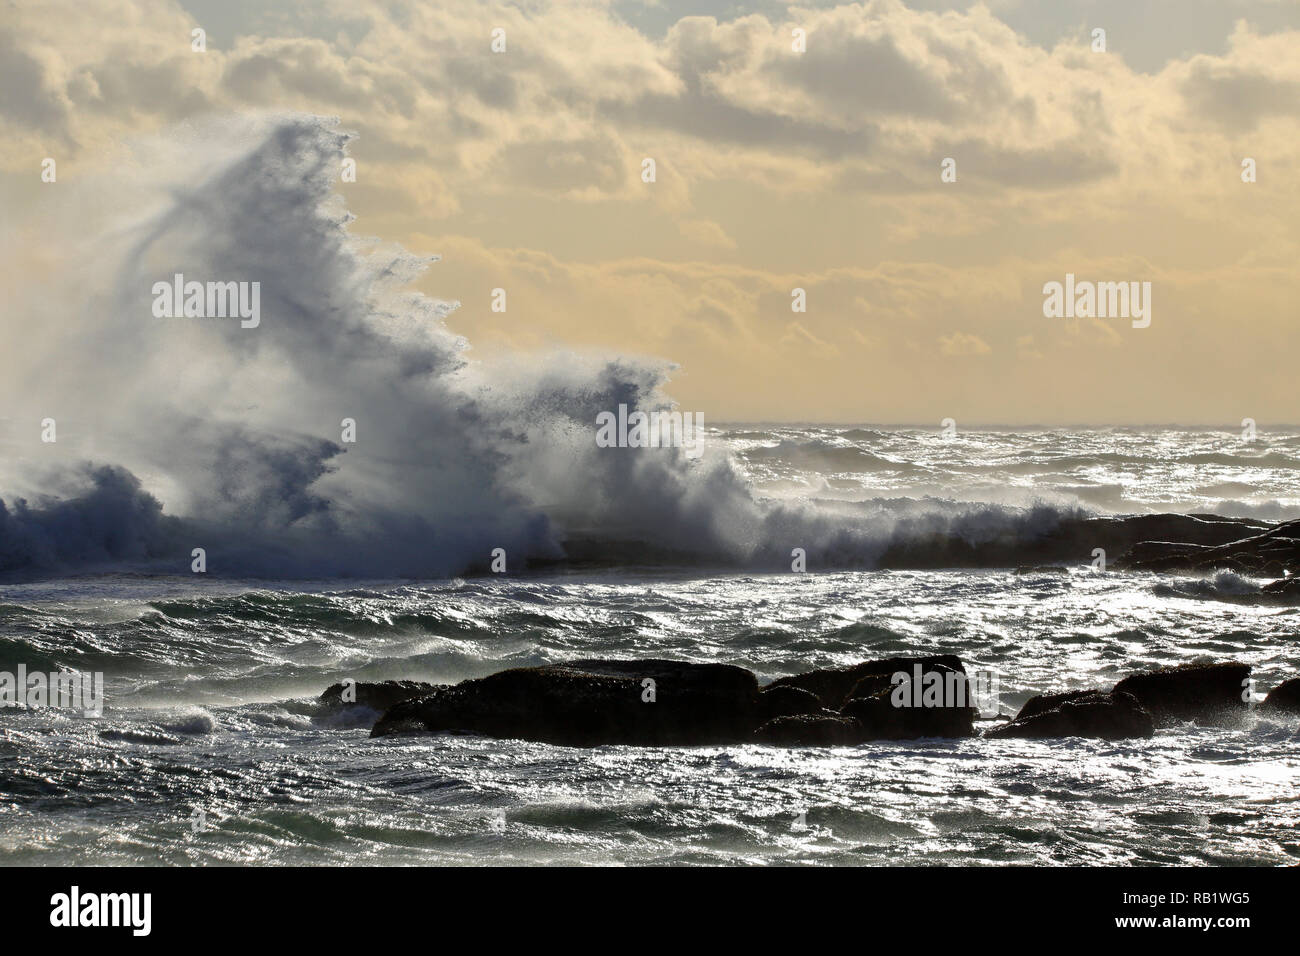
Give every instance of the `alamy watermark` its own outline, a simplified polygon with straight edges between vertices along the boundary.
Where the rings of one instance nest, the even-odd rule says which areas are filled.
[[[619,404],[617,413],[602,410],[596,417],[596,445],[602,448],[617,447],[621,448],[682,447],[689,457],[698,457],[702,452],[704,436],[703,413],[659,412],[635,411],[629,414],[627,404]]]
[[[24,706],[30,709],[52,708],[81,711],[85,717],[100,717],[103,713],[104,698],[103,687],[104,678],[102,672],[87,673],[74,671],[28,672],[25,664],[19,664],[16,673],[0,670],[0,707]]]
[[[151,290],[154,297],[152,314],[157,318],[240,318],[241,328],[256,328],[260,323],[260,281],[210,281],[206,283],[195,281],[186,282],[182,273],[176,273],[171,282],[159,281],[154,283]]]
[[[1067,273],[1064,283],[1053,281],[1045,283],[1042,290],[1044,295],[1043,316],[1050,318],[1132,318],[1132,328],[1147,328],[1151,323],[1151,281],[1096,282],[1076,279],[1074,273]]]
[[[912,672],[898,671],[891,676],[891,682],[894,686],[890,699],[892,706],[900,708],[959,708],[972,707],[984,718],[998,717],[1000,713],[999,698],[1000,679],[996,670],[978,669],[971,678],[959,670],[925,670],[919,662],[913,665]]]
[[[56,893],[50,897],[51,910],[49,921],[51,926],[62,928],[93,927],[129,927],[135,937],[149,936],[151,929],[151,912],[152,894],[147,892],[117,893],[82,893],[78,885],[72,885],[68,893]]]

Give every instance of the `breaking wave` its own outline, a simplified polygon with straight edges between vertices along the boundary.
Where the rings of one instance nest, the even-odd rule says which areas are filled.
[[[22,291],[8,340],[25,342],[30,374],[2,385],[13,415],[0,482],[0,572],[50,573],[99,566],[189,571],[193,549],[202,547],[209,573],[288,577],[351,575],[444,576],[485,567],[498,547],[512,564],[564,560],[580,538],[584,557],[679,554],[741,565],[803,547],[809,554],[865,563],[881,548],[872,528],[796,507],[763,506],[717,449],[692,462],[677,449],[600,449],[593,442],[595,415],[623,404],[645,411],[672,407],[662,390],[673,367],[662,361],[557,352],[470,363],[466,342],[443,321],[455,306],[409,288],[431,259],[357,236],[333,186],[350,137],[322,118],[295,115],[221,120],[171,133],[138,149],[139,170],[86,186],[113,209],[95,234],[70,212],[49,217],[68,231],[64,262]],[[155,318],[150,307],[153,284],[179,274],[208,281],[260,282],[262,321],[255,329],[219,319]],[[57,419],[61,432],[56,443],[22,442],[12,424]],[[356,443],[337,441],[344,418],[356,421]]]
[[[13,410],[0,439],[0,575],[37,576],[92,570],[188,573],[199,548],[208,573],[232,577],[442,577],[487,570],[495,549],[504,549],[509,570],[568,562],[789,569],[794,549],[803,549],[810,570],[889,566],[986,566],[1048,560],[1087,560],[1093,546],[1123,545],[1131,535],[1105,536],[1076,496],[1044,495],[1017,506],[929,497],[908,502],[760,498],[743,463],[812,471],[951,475],[963,467],[950,459],[918,465],[906,451],[878,454],[851,444],[885,439],[890,433],[853,428],[835,437],[749,449],[733,460],[729,438],[768,432],[713,433],[696,459],[675,448],[597,448],[596,415],[623,406],[647,412],[673,408],[665,389],[674,367],[668,361],[557,350],[469,361],[469,343],[445,323],[456,304],[420,294],[411,285],[435,259],[355,234],[335,185],[350,136],[318,116],[278,115],[214,120],[139,144],[136,164],[60,192],[40,214],[53,264],[17,288],[2,331],[21,346],[27,372],[0,383],[0,407]],[[154,317],[153,286],[178,274],[203,281],[260,283],[261,322],[251,328],[226,319]],[[58,422],[57,442],[41,442],[32,423]],[[1293,459],[1275,453],[1257,460],[1288,468]],[[344,441],[343,421],[355,422],[355,441]]]

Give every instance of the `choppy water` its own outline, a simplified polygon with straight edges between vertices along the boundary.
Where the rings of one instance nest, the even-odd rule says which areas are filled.
[[[1248,441],[1240,428],[1143,427],[1024,429],[958,427],[950,438],[936,428],[879,428],[831,426],[779,426],[723,429],[722,437],[739,452],[748,476],[768,494],[913,507],[917,499],[1012,505],[1044,504],[1064,508],[1079,506],[1105,513],[1200,512],[1277,522],[1300,516],[1300,428],[1293,426],[1260,427]]]
[[[340,678],[452,681],[509,666],[583,656],[663,656],[740,663],[767,677],[888,654],[943,650],[999,671],[1008,712],[1036,691],[1105,685],[1130,670],[1204,657],[1250,660],[1264,689],[1297,671],[1295,606],[1259,601],[1259,582],[1225,574],[1199,580],[1094,573],[1084,513],[1206,512],[1272,520],[1300,517],[1300,429],[1261,425],[1254,442],[1232,429],[967,429],[751,425],[711,430],[699,460],[672,449],[599,448],[593,428],[602,411],[666,409],[669,362],[559,351],[466,360],[467,342],[443,322],[454,306],[409,288],[430,258],[369,240],[335,191],[349,136],[321,117],[216,117],[159,134],[108,175],[59,186],[16,228],[46,237],[47,264],[6,288],[12,373],[0,377],[0,669],[104,671],[108,709],[96,720],[42,710],[0,712],[0,860],[7,862],[871,862],[1283,862],[1296,858],[1296,726],[1260,721],[1239,732],[1175,728],[1142,743],[927,742],[822,751],[759,748],[585,751],[475,738],[368,739],[366,724],[325,720],[313,698]],[[254,333],[218,320],[156,318],[150,289],[176,275],[260,282],[261,321]],[[1031,545],[1060,526],[1067,571],[1014,572],[1043,558]],[[511,575],[447,579],[482,570],[496,547],[508,552]],[[941,567],[960,551],[966,571],[873,571],[873,567]],[[194,547],[203,547],[209,573],[188,574]],[[789,572],[793,549],[805,550],[809,574]],[[35,427],[57,414],[57,442]]]
[[[369,738],[365,719],[340,722],[317,709],[315,696],[339,678],[453,681],[507,667],[584,656],[659,656],[747,665],[762,678],[904,652],[950,652],[1000,673],[1003,710],[1010,713],[1035,692],[1108,685],[1130,671],[1203,658],[1247,660],[1264,690],[1300,672],[1300,608],[1256,603],[1250,579],[1100,574],[1083,559],[1064,571],[999,568],[970,571],[846,571],[800,574],[671,567],[598,567],[535,575],[428,581],[277,581],[108,573],[0,585],[0,669],[72,667],[106,672],[107,711],[99,720],[47,711],[0,712],[0,859],[7,863],[810,863],[867,864],[1006,863],[1283,864],[1300,860],[1300,733],[1294,720],[1250,718],[1245,729],[1173,728],[1143,742],[926,741],[832,749],[719,748],[583,750],[467,737]],[[948,506],[1018,495],[1104,509],[1093,488],[1127,512],[1178,509],[1298,517],[1294,431],[1243,449],[1227,431],[977,432],[942,445],[922,430],[795,428],[724,429],[747,475],[762,493],[838,501],[865,514],[940,495]]]

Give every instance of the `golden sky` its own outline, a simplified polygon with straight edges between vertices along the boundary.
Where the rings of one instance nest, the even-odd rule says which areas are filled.
[[[40,248],[41,159],[56,157],[60,184],[131,162],[128,142],[210,114],[292,110],[335,116],[355,139],[356,182],[338,185],[361,233],[443,257],[418,282],[423,292],[462,303],[449,321],[479,355],[557,348],[664,357],[679,364],[669,392],[707,420],[803,420],[902,423],[1216,423],[1300,421],[1295,386],[1300,350],[1300,5],[1289,0],[863,4],[200,2],[89,0],[77,3],[3,1],[0,26],[0,202],[9,209],[0,278],[17,282]],[[1135,329],[1126,318],[1044,318],[1043,285],[1069,273],[1081,280],[1151,282],[1151,325]],[[506,311],[491,311],[493,288],[507,290]],[[806,312],[791,311],[794,288],[806,290]],[[943,159],[955,160],[956,182],[941,181]],[[192,50],[194,28],[206,30],[206,51]],[[1254,160],[1257,182],[1243,182],[1243,160]],[[644,159],[655,159],[655,182],[642,181]],[[505,30],[505,52],[491,50],[495,28]],[[1106,51],[1094,50],[1095,29],[1105,29]]]

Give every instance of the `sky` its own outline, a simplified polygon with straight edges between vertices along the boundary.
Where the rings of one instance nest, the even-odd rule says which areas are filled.
[[[289,110],[332,116],[354,134],[355,181],[338,183],[356,232],[443,258],[416,281],[420,291],[461,303],[447,323],[473,345],[468,358],[562,350],[666,358],[677,364],[668,392],[707,421],[1106,424],[1300,422],[1295,385],[1300,332],[1300,3],[1283,0],[1085,0],[831,4],[633,2],[423,3],[79,0],[75,3],[0,1],[0,269],[6,286],[60,259],[43,211],[42,159],[56,158],[59,182],[111,178],[150,135],[217,115]],[[1150,283],[1150,325],[1136,328],[1129,318],[1044,316],[1045,283],[1077,281]],[[505,289],[505,311],[493,311],[494,289]],[[192,49],[193,29],[205,30],[205,50]],[[0,374],[21,355],[0,351]]]

